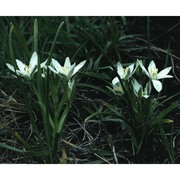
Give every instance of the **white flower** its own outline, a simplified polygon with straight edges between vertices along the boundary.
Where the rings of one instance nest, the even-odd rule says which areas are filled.
[[[122,94],[124,94],[123,88],[118,78],[119,77],[115,77],[112,81],[112,84],[114,91],[119,92]]]
[[[47,65],[46,64],[48,60],[46,60],[40,64],[40,68],[42,68],[41,76],[44,78],[45,78],[47,69]],[[36,72],[38,68],[37,68],[35,72]]]
[[[40,64],[40,68],[42,68],[47,69],[47,65],[46,64],[48,60],[46,60]]]
[[[133,78],[132,83],[134,92],[137,97],[143,97],[147,99],[149,97],[151,90],[151,83],[148,82],[146,85],[145,90],[144,88],[144,92],[143,89],[142,85],[139,84],[135,78]]]
[[[151,61],[148,67],[148,70],[150,75],[152,79],[159,79],[168,78],[172,78],[173,76],[172,75],[168,75],[168,74],[170,71],[172,67],[168,67],[158,73],[158,69],[157,69],[155,64],[154,61]]]
[[[18,68],[19,69],[15,70],[14,66],[10,65],[12,64],[6,63],[6,64],[9,69],[14,72],[18,74],[16,75],[18,75],[31,79],[36,71],[37,71],[38,59],[37,53],[35,52],[34,52],[31,57],[29,64],[29,65],[24,64],[23,62],[17,59],[16,58],[16,63]],[[45,66],[46,62],[46,61],[40,64],[40,66],[41,68]]]
[[[124,68],[123,67],[119,61],[117,64],[117,72],[119,75],[121,79],[125,79],[126,81],[129,77],[130,78],[133,73],[134,68],[134,64],[129,65],[128,67]]]
[[[83,67],[86,61],[86,60],[83,61],[76,66],[76,64],[75,63],[71,65],[69,57],[68,56],[65,60],[64,66],[61,66],[57,60],[53,59],[52,60],[51,65],[49,67],[50,70],[55,73],[61,75],[63,75],[69,79]]]
[[[154,61],[151,61],[148,67],[148,71],[147,71],[142,63],[142,61],[138,61],[140,66],[145,73],[150,79],[152,82],[155,89],[159,92],[162,90],[162,83],[158,80],[161,79],[166,78],[170,78],[174,77],[172,75],[168,75],[168,74],[170,71],[172,67],[168,67],[158,73],[158,69],[156,67],[156,63],[155,65]]]

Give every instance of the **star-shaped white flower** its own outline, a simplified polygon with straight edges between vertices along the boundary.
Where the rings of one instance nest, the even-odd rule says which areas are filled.
[[[123,88],[118,78],[119,77],[115,77],[112,81],[112,85],[115,92],[119,92],[120,94],[124,94]]]
[[[16,62],[18,69],[16,70],[11,64],[7,63],[6,64],[9,69],[14,72],[18,74],[16,75],[19,75],[27,78],[30,79],[32,78],[34,74],[37,70],[38,61],[38,57],[36,52],[34,52],[31,57],[29,64],[29,65],[24,64],[23,62],[17,59],[16,58]],[[46,62],[46,61],[40,64],[40,66],[41,68],[45,66]]]
[[[147,71],[142,63],[142,61],[138,61],[140,66],[145,73],[150,79],[152,82],[155,89],[159,92],[162,90],[162,83],[158,80],[161,79],[166,78],[170,78],[174,77],[172,75],[168,75],[168,74],[170,71],[172,67],[168,67],[158,73],[158,68],[156,68],[156,63],[155,65],[154,61],[151,61],[148,67],[148,71]]]
[[[124,68],[123,67],[119,61],[117,64],[117,72],[119,75],[121,79],[125,79],[126,80],[132,76],[134,68],[134,64],[129,65],[128,67]]]
[[[52,60],[51,65],[50,63],[49,69],[53,72],[59,75],[62,75],[68,78],[68,80],[83,67],[86,61],[86,60],[83,61],[76,66],[76,63],[75,63],[71,65],[70,60],[70,59],[68,56],[65,60],[64,66],[61,66],[59,62],[57,60],[53,59]]]
[[[141,98],[142,97],[146,98],[146,99],[150,96],[151,88],[151,83],[148,82],[146,85],[146,88],[145,86],[144,91],[142,85],[138,83],[136,79],[134,77],[132,80],[133,89],[134,93],[136,96]]]

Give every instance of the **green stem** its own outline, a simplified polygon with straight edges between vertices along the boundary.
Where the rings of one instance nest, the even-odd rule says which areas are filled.
[[[63,128],[68,115],[68,113],[70,109],[70,104],[71,104],[69,100],[68,102],[68,92],[69,90],[68,85],[68,81],[66,81],[64,88],[64,92],[63,97],[59,105],[55,107],[59,107],[56,109],[55,110],[55,126],[53,134],[54,134],[54,141],[53,152],[53,156],[55,159],[58,150],[59,138],[61,138],[63,132]],[[63,106],[67,106],[66,107],[63,112],[60,119],[59,118],[60,114],[62,111]]]
[[[49,77],[50,79],[49,72],[49,68],[47,68],[47,76],[45,84],[45,97],[44,95],[45,102],[45,106],[46,108],[44,116],[44,122],[45,130],[45,134],[47,141],[48,144],[51,152],[52,152],[52,139],[50,138],[53,138],[53,134],[50,130],[50,125],[49,127],[50,118],[49,120],[50,115],[49,106]],[[50,63],[50,62],[54,48],[56,42],[61,29],[63,24],[65,23],[63,21],[59,26],[54,39],[50,50],[49,53],[48,61],[47,62],[47,67]],[[52,155],[51,153],[50,160],[52,163]]]
[[[58,120],[63,107],[67,101],[68,99],[68,89],[69,91],[68,87],[68,83],[67,80],[64,86],[64,93],[60,103],[57,102],[57,105],[54,106],[58,108],[56,109],[55,110],[55,116],[54,123],[55,125],[54,134],[56,134],[58,130],[59,121]]]

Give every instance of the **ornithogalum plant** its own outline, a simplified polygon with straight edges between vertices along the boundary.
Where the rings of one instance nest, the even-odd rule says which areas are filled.
[[[171,69],[171,67],[166,68],[158,73],[158,69],[157,69],[154,61],[151,61],[148,67],[148,72],[143,64],[142,60],[137,60],[136,63],[132,63],[127,67],[123,67],[118,61],[117,66],[117,76],[112,81],[112,88],[108,87],[109,90],[115,94],[118,105],[121,111],[117,111],[113,106],[109,105],[108,106],[116,117],[117,115],[120,120],[120,122],[124,124],[127,128],[131,136],[132,142],[133,152],[138,155],[144,151],[147,143],[148,143],[148,139],[154,130],[157,129],[161,130],[163,132],[162,123],[171,123],[174,121],[169,119],[165,119],[167,114],[179,106],[178,102],[171,105],[160,112],[158,109],[160,103],[158,99],[159,95],[152,94],[153,86],[158,93],[162,90],[162,84],[159,79],[168,78],[174,77],[168,74]],[[169,152],[170,156],[172,161],[173,161],[172,153]],[[164,133],[162,133],[163,139],[166,139]],[[168,145],[166,148],[168,149]]]
[[[69,112],[74,95],[75,91],[75,84],[74,76],[84,65],[86,61],[81,62],[76,67],[76,64],[71,65],[69,57],[67,57],[65,61],[64,66],[61,66],[57,60],[52,59],[49,66],[46,66],[47,60],[40,64],[40,68],[38,68],[38,56],[35,51],[32,56],[30,61],[29,66],[25,65],[24,63],[19,60],[16,60],[18,68],[18,70],[13,66],[11,64],[7,63],[8,68],[15,73],[15,75],[27,78],[34,94],[35,94],[38,99],[42,114],[42,119],[43,119],[46,141],[45,141],[49,146],[41,150],[46,149],[46,156],[49,156],[49,158],[42,159],[46,162],[54,162],[57,154],[59,141],[63,134],[63,128]],[[48,77],[48,81],[49,91],[43,92],[47,90],[46,83]],[[39,141],[43,142],[44,140],[43,138]],[[38,78],[38,73],[41,75]],[[49,68],[50,72],[47,72]],[[30,149],[25,149],[28,151]],[[51,104],[51,106],[48,105]],[[44,146],[44,144],[41,145]]]
[[[24,95],[24,97],[30,117],[30,121],[34,136],[35,142],[33,148],[31,147],[26,139],[17,132],[13,133],[24,146],[24,150],[17,149],[6,144],[0,143],[0,146],[3,147],[20,152],[22,152],[30,155],[36,157],[39,162],[50,163],[59,162],[60,157],[60,153],[62,150],[61,141],[63,136],[63,132],[65,123],[68,116],[75,93],[76,82],[75,77],[77,73],[85,64],[85,60],[77,65],[75,63],[71,65],[70,59],[68,56],[65,60],[64,67],[56,60],[52,58],[53,48],[63,23],[61,23],[58,29],[51,48],[50,50],[48,59],[42,62],[38,55],[37,50],[38,39],[37,35],[38,29],[37,24],[37,20],[35,20],[34,27],[34,44],[35,50],[32,54],[30,61],[28,66],[23,62],[17,59],[13,60],[14,63],[7,63],[6,65],[16,78],[20,79],[21,87],[24,87],[24,83],[30,87],[31,91],[36,97],[39,107],[41,111],[41,118],[36,120],[36,118],[32,112],[32,99]]]

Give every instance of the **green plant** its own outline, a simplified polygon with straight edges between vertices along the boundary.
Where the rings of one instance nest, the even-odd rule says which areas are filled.
[[[113,79],[112,83],[113,85],[113,90],[114,94],[120,98],[119,103],[123,113],[116,112],[116,114],[121,114],[120,116],[123,121],[122,121],[128,128],[131,135],[134,153],[138,155],[143,151],[146,144],[151,133],[157,129],[161,130],[162,139],[166,139],[165,133],[162,133],[163,129],[162,123],[171,123],[174,121],[165,119],[168,114],[175,109],[180,106],[179,102],[172,103],[171,105],[160,112],[158,111],[159,105],[159,101],[158,96],[156,97],[151,95],[152,83],[154,87],[159,93],[162,89],[162,83],[157,79],[168,78],[172,78],[172,75],[167,75],[171,68],[169,67],[165,69],[158,73],[157,72],[158,70],[155,64],[152,60],[148,67],[148,72],[145,68],[142,61],[137,60],[135,69],[132,63],[129,67],[123,68],[119,62],[117,65],[117,72],[119,76]],[[148,82],[144,77],[145,73],[149,79]],[[172,162],[174,162],[174,158],[172,158],[172,154],[170,155]],[[140,83],[133,77],[134,76],[139,79]],[[167,143],[164,143],[167,149]],[[145,88],[142,87],[145,86]]]
[[[17,132],[14,133],[15,137],[21,142],[24,147],[24,151],[19,149],[3,143],[0,143],[0,146],[6,148],[16,151],[25,153],[38,158],[41,162],[48,163],[52,163],[57,162],[57,155],[59,151],[59,144],[61,141],[63,135],[63,131],[66,120],[69,113],[74,96],[76,83],[74,76],[84,65],[86,61],[81,62],[76,67],[75,63],[71,65],[69,57],[67,57],[65,61],[64,66],[61,66],[57,60],[52,59],[52,55],[55,43],[57,39],[63,23],[60,24],[55,37],[53,43],[49,52],[49,56],[47,60],[41,63],[37,53],[38,49],[38,23],[36,19],[34,22],[34,52],[32,55],[28,66],[21,61],[16,59],[16,62],[12,57],[12,65],[7,62],[7,66],[14,74],[14,76],[20,80],[20,84],[29,113],[31,126],[32,126],[34,138],[36,139],[36,143],[33,146],[30,144]],[[36,120],[36,118],[32,112],[31,103],[31,97],[27,98],[25,94],[24,88],[25,84],[29,86],[32,92],[31,96],[35,95],[37,99],[38,104],[40,108],[42,117]],[[12,26],[10,33],[10,50],[13,58],[13,51],[11,41],[11,35],[13,28]],[[39,122],[42,118],[42,123],[40,123],[42,127],[39,126]]]
[[[171,161],[174,162],[174,155],[172,149],[172,145],[167,139],[163,126],[164,123],[172,123],[174,120],[167,119],[167,115],[175,109],[179,107],[180,105],[179,101],[173,103],[166,108],[160,111],[161,104],[159,101],[159,96],[152,95],[152,84],[159,93],[162,89],[162,85],[159,79],[166,78],[172,78],[172,75],[166,75],[170,72],[171,67],[166,68],[159,73],[153,60],[148,67],[148,72],[145,68],[142,61],[138,60],[136,62],[131,64],[127,67],[123,67],[118,61],[117,66],[117,76],[112,81],[112,87],[107,87],[115,96],[116,101],[118,105],[113,105],[106,102],[103,103],[107,108],[106,110],[99,112],[94,113],[90,116],[86,118],[86,122],[87,122],[96,116],[102,116],[107,119],[106,117],[114,117],[122,126],[126,128],[131,136],[133,153],[134,155],[138,156],[144,152],[145,152],[149,140],[154,132],[160,131],[164,144],[169,154]],[[108,108],[111,111],[108,114],[108,110]],[[109,122],[112,118],[110,118]]]

